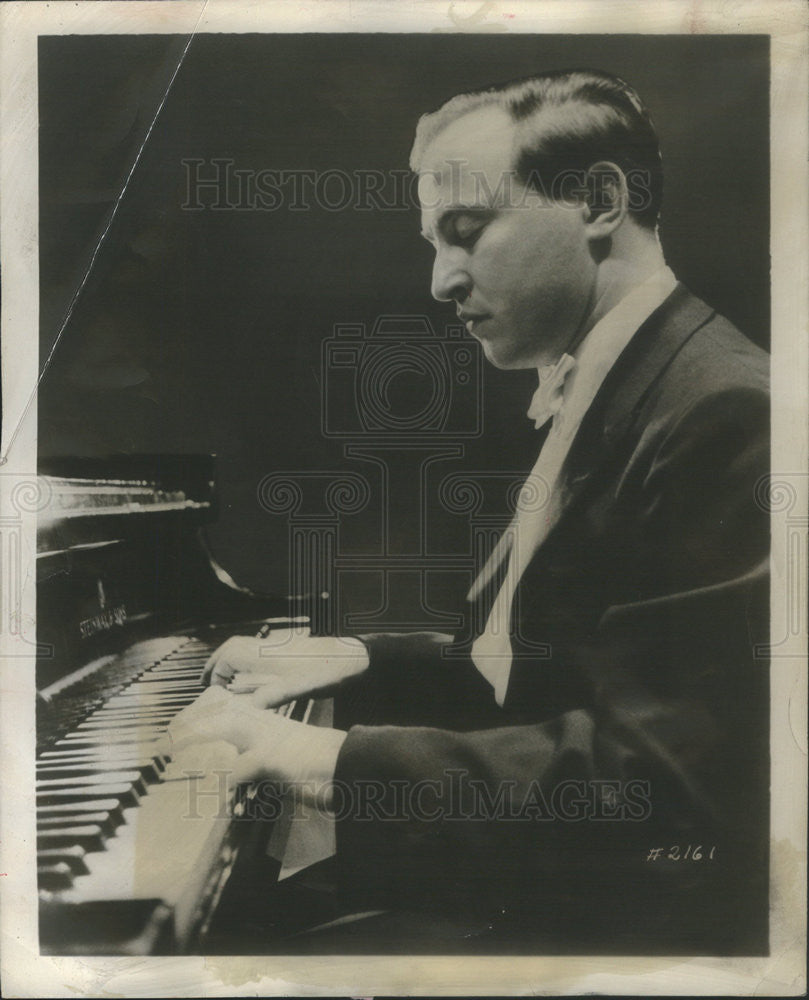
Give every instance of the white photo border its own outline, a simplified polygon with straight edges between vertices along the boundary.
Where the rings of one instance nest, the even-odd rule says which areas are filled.
[[[9,2],[0,6],[0,261],[2,268],[3,437],[0,446],[0,531],[12,512],[19,520],[23,572],[16,630],[0,629],[1,711],[3,803],[0,812],[0,921],[3,989],[9,997],[313,995],[552,995],[582,993],[664,995],[799,995],[805,991],[806,813],[806,564],[808,436],[807,379],[809,368],[809,220],[807,53],[807,9],[793,0],[745,2],[654,0],[641,5],[609,0],[470,2],[324,0],[302,5],[276,0],[181,0],[81,2]],[[790,490],[795,503],[772,514],[772,631],[777,642],[787,619],[787,586],[798,587],[802,619],[773,666],[771,692],[772,797],[771,802],[771,955],[760,958],[573,956],[514,957],[338,956],[289,958],[274,956],[94,958],[47,957],[38,955],[34,809],[34,674],[36,482],[36,404],[38,327],[37,44],[39,35],[88,34],[299,32],[517,32],[548,34],[769,34],[771,39],[772,484]],[[796,531],[805,557],[798,568],[789,562]],[[27,493],[29,509],[12,511],[10,497]]]

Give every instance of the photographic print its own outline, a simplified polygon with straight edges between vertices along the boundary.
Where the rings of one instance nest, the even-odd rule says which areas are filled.
[[[651,4],[644,13],[582,4],[314,5],[133,4],[6,5],[3,118],[3,466],[4,678],[3,955],[9,995],[239,995],[578,992],[801,993],[805,948],[805,778],[806,289],[804,20],[795,4],[745,6],[735,27],[717,5]]]

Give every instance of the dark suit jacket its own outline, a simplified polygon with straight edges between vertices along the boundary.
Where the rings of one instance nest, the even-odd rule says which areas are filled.
[[[756,496],[769,469],[768,356],[681,285],[638,331],[604,382],[580,428],[562,471],[567,495],[561,516],[519,583],[512,622],[514,657],[504,708],[470,661],[468,640],[448,647],[434,634],[367,636],[371,668],[342,698],[341,716],[349,722],[354,698],[372,691],[379,710],[373,725],[352,725],[338,760],[338,858],[345,892],[356,907],[435,908],[481,915],[492,948],[759,953],[766,949],[768,791],[768,676],[758,643],[767,643],[769,518]]]

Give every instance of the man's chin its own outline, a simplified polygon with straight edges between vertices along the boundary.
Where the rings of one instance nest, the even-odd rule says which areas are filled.
[[[534,361],[521,358],[513,353],[503,349],[502,345],[498,345],[482,340],[480,342],[486,359],[496,368],[500,370],[515,370],[528,369],[536,367],[536,363]]]

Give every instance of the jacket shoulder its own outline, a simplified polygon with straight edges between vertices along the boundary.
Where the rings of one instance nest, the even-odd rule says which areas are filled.
[[[679,349],[672,354],[669,362],[660,373],[650,398],[656,411],[682,412],[710,397],[733,397],[763,402],[769,395],[769,354],[754,343],[726,318],[695,298],[691,297],[693,302],[703,307],[702,321],[680,341]]]

